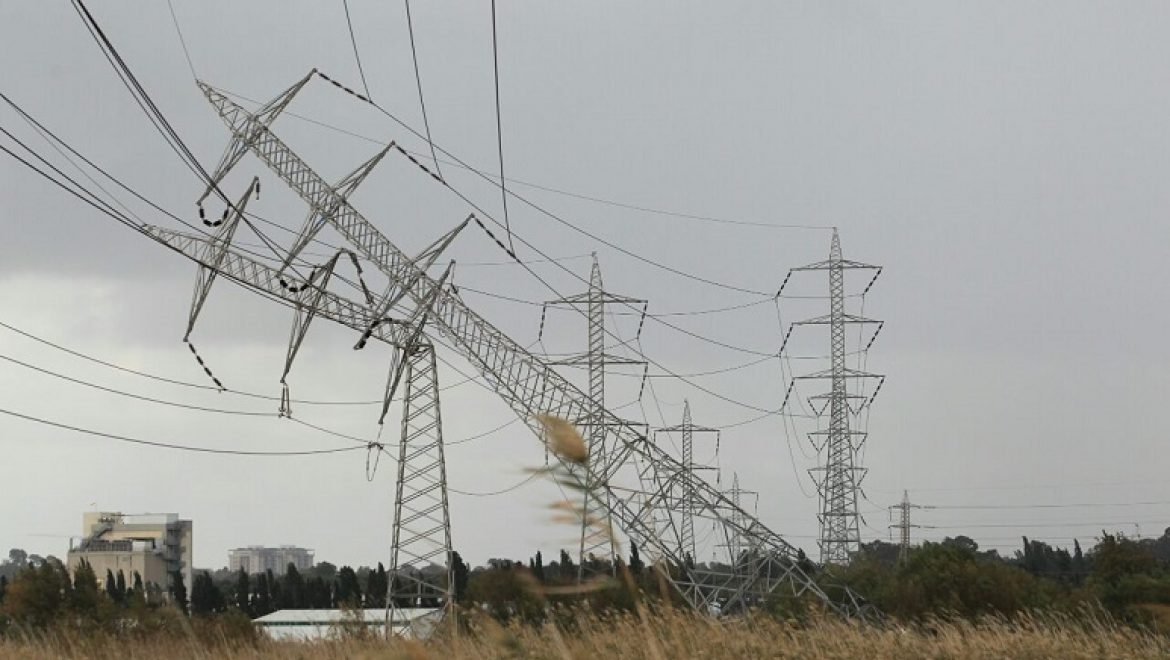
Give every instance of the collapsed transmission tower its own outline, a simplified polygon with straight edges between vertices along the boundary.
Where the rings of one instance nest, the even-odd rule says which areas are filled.
[[[594,252],[588,290],[584,293],[546,302],[544,310],[549,305],[564,305],[584,307],[588,326],[588,349],[586,353],[550,362],[555,365],[586,366],[588,373],[590,408],[585,418],[572,421],[585,427],[588,447],[590,465],[601,465],[606,462],[608,429],[606,417],[605,388],[606,367],[610,365],[646,365],[646,361],[627,358],[606,352],[605,310],[607,305],[641,305],[644,318],[647,301],[617,295],[604,291],[598,256]],[[593,495],[597,491],[596,476],[589,470],[586,477],[578,558],[578,583],[605,566],[611,571],[616,568],[616,559],[610,534],[593,529],[589,521],[607,519],[608,503]],[[543,338],[544,320],[543,313],[537,340]]]
[[[289,266],[271,267],[230,248],[228,241],[148,226],[146,234],[215,273],[270,297],[298,306],[305,312],[300,324],[320,316],[360,332],[357,348],[374,339],[398,348],[416,346],[425,328],[426,338],[451,347],[468,360],[538,438],[543,436],[537,414],[549,414],[568,420],[588,419],[599,411],[610,443],[599,463],[589,466],[603,492],[607,518],[641,548],[645,548],[662,574],[689,603],[703,611],[734,612],[759,604],[779,589],[798,598],[811,598],[846,616],[866,615],[870,608],[845,586],[814,581],[800,565],[796,548],[650,440],[639,426],[619,418],[538,358],[468,307],[453,287],[426,272],[459,228],[417,256],[408,256],[353,207],[342,190],[327,183],[270,130],[274,118],[317,72],[313,72],[254,114],[234,103],[222,92],[200,81],[198,86],[229,129],[232,140],[213,177],[217,185],[246,152],[254,154],[310,206],[310,218],[297,240],[300,244],[326,224],[336,230],[356,255],[376,267],[389,283],[384,294],[358,303],[326,289],[316,269],[306,277],[296,272],[292,255],[283,260]],[[740,538],[747,549],[729,568],[709,567],[675,572],[669,568],[686,565],[677,533],[666,537],[640,504],[657,505],[686,498],[693,502],[697,515],[713,522],[723,539]],[[561,462],[571,478],[584,488],[583,468]],[[404,367],[392,371],[385,408]]]
[[[794,378],[787,391],[781,409],[786,407],[797,380],[829,381],[829,391],[809,397],[809,403],[819,419],[828,413],[828,427],[808,434],[822,461],[819,466],[810,471],[818,488],[820,533],[819,538],[821,564],[845,564],[860,547],[859,508],[858,491],[865,472],[857,457],[867,433],[851,423],[876,397],[885,377],[863,371],[859,357],[865,356],[884,323],[846,312],[845,272],[849,270],[871,270],[875,273],[861,293],[862,301],[880,274],[881,267],[843,259],[838,232],[833,229],[829,259],[789,271],[777,294],[778,298],[794,272],[828,271],[830,314],[791,324],[780,347],[783,353],[794,328],[798,326],[828,326],[830,339],[830,365],[828,369]],[[859,368],[849,368],[846,363],[847,351],[846,328],[852,325],[877,325],[864,348],[858,345]],[[876,380],[878,384],[870,395],[865,395],[861,385],[866,380]]]
[[[694,471],[713,468],[695,464],[693,442],[695,433],[715,433],[718,441],[719,429],[693,425],[689,401],[684,399],[683,419],[681,424],[657,429],[654,433],[679,433],[681,437],[681,461],[688,478],[694,478]],[[687,565],[693,565],[697,561],[694,525],[695,508],[691,491],[685,491],[683,500],[678,502],[668,502],[667,504],[680,518],[680,551],[687,560]],[[732,502],[738,505],[733,498]]]

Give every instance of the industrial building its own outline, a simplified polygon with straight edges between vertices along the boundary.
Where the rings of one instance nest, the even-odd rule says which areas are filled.
[[[66,562],[72,573],[84,559],[93,569],[102,587],[108,571],[116,576],[120,570],[129,582],[136,572],[146,585],[154,584],[165,592],[172,586],[172,574],[181,573],[185,584],[190,590],[193,576],[193,526],[191,520],[181,520],[178,514],[125,514],[118,512],[88,512],[83,514],[82,538],[71,540]]]
[[[279,575],[285,572],[289,564],[293,564],[301,572],[314,566],[314,551],[296,546],[283,545],[278,547],[251,546],[230,550],[228,565],[233,572],[242,570],[247,573],[252,574],[264,572],[270,570]]]
[[[390,633],[394,635],[412,639],[425,639],[431,636],[443,618],[444,611],[440,608],[399,608],[389,611],[382,608],[351,611],[314,609],[304,610],[280,610],[256,619],[252,622],[261,632],[273,639],[283,641],[309,641],[336,638],[356,628],[377,636],[385,636],[387,619],[392,616]]]

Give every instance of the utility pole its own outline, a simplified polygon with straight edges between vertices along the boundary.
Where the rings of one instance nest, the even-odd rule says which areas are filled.
[[[921,527],[918,525],[911,525],[910,510],[923,508],[922,506],[912,504],[909,499],[908,495],[908,491],[904,491],[904,495],[901,503],[888,507],[892,512],[896,510],[899,516],[899,523],[890,525],[890,527],[899,529],[899,561],[904,560],[908,552],[910,545],[910,529]]]
[[[683,420],[681,424],[656,430],[654,434],[677,432],[681,434],[683,471],[687,481],[692,479],[696,470],[713,468],[694,464],[693,439],[695,433],[715,433],[718,439],[719,429],[693,425],[689,400],[684,400]],[[680,535],[680,554],[685,557],[689,557],[692,563],[697,561],[694,528],[695,505],[692,492],[688,490],[683,493],[683,501],[672,504],[681,508]]]
[[[584,493],[582,522],[579,546],[578,583],[595,572],[594,560],[608,559],[611,573],[616,567],[616,559],[610,536],[590,529],[591,522],[599,520],[609,521],[607,512],[610,508],[607,493],[598,494],[599,489],[596,480],[605,478],[597,470],[608,462],[605,387],[606,368],[610,365],[646,365],[645,361],[628,358],[606,353],[605,307],[610,304],[643,305],[643,315],[647,301],[612,294],[605,291],[597,255],[592,253],[592,266],[588,289],[585,293],[545,302],[545,305],[565,305],[585,308],[588,328],[588,349],[586,353],[550,362],[555,365],[586,366],[588,371],[589,393],[590,401],[586,419],[574,420],[585,427],[588,444],[589,466]],[[543,335],[543,314],[539,336]]]
[[[867,434],[851,426],[851,420],[869,406],[880,389],[884,377],[847,366],[846,328],[851,325],[876,325],[876,329],[864,347],[858,346],[858,355],[866,354],[884,323],[845,312],[845,274],[846,270],[870,270],[876,272],[861,294],[863,298],[880,274],[880,267],[844,259],[837,230],[833,229],[829,259],[791,270],[777,293],[778,298],[794,271],[828,271],[830,308],[829,314],[791,324],[780,349],[782,354],[795,326],[828,326],[830,338],[830,365],[828,369],[793,378],[780,409],[785,408],[797,380],[828,380],[830,391],[809,397],[809,403],[818,419],[828,413],[828,427],[808,434],[821,459],[821,464],[811,471],[819,492],[820,560],[822,564],[845,564],[860,547],[858,490],[865,471],[858,463],[857,454]],[[861,393],[860,382],[877,379],[878,384],[871,395]]]

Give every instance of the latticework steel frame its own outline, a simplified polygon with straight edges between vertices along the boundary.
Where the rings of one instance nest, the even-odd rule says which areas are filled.
[[[447,342],[475,366],[492,387],[539,438],[538,412],[572,420],[590,417],[593,399],[469,308],[455,292],[427,274],[417,262],[393,244],[270,130],[272,117],[251,114],[217,90],[201,82],[200,88],[232,133],[229,167],[241,150],[251,151],[351,244],[355,252],[377,266],[392,285],[383,300],[395,300],[401,317],[413,318],[421,307],[430,310],[426,330],[434,340]],[[832,609],[851,616],[860,613],[865,605],[849,589],[833,587],[831,595],[797,564],[798,550],[646,438],[643,430],[602,408],[601,418],[613,441],[601,463],[590,467],[607,493],[610,518],[633,542],[646,549],[664,571],[684,564],[677,532],[665,535],[648,512],[665,501],[690,498],[701,515],[717,523],[725,540],[737,533],[753,551],[744,553],[731,567],[700,568],[675,574],[671,582],[696,607],[727,612],[762,602],[777,590],[818,599]],[[323,292],[313,306],[319,316],[339,321],[373,338],[397,342],[405,331],[397,324],[385,323],[366,306]],[[281,272],[228,251],[215,271],[284,300],[303,295],[280,285]],[[215,249],[201,238],[154,229],[155,236],[206,266]],[[636,470],[640,481],[653,487],[633,491],[620,487],[613,478],[624,468]],[[267,107],[283,107],[304,81],[300,82]],[[580,480],[582,470],[566,465],[566,469]]]
[[[405,365],[402,392],[403,406],[397,468],[396,492],[388,591],[388,603],[391,621],[395,620],[394,612],[401,607],[446,607],[452,603],[453,579],[451,557],[452,547],[436,353],[430,342],[422,339],[402,352]],[[444,568],[441,578],[437,579],[430,570],[434,564]]]
[[[838,233],[834,228],[828,260],[793,269],[789,274],[800,271],[827,271],[829,276],[830,314],[792,324],[796,326],[828,325],[830,337],[830,369],[794,378],[794,380],[829,380],[830,392],[808,397],[818,417],[828,410],[828,427],[810,434],[810,439],[823,459],[819,466],[810,471],[818,487],[820,532],[819,539],[821,564],[845,564],[860,547],[859,487],[865,471],[857,462],[857,453],[867,434],[851,427],[849,418],[871,402],[873,397],[850,391],[849,383],[867,379],[882,380],[882,376],[846,366],[846,327],[855,324],[876,324],[877,328],[866,346],[867,350],[882,327],[880,322],[845,312],[845,271],[853,269],[875,270],[874,281],[880,272],[879,267],[843,259]],[[849,401],[858,401],[853,407]],[[874,283],[872,279],[865,291]]]
[[[646,301],[608,293],[604,289],[598,257],[594,252],[588,289],[585,293],[545,302],[546,305],[567,305],[585,308],[588,330],[588,345],[586,353],[549,363],[560,365],[586,365],[588,373],[590,412],[586,419],[570,420],[584,427],[588,443],[589,465],[603,465],[607,462],[608,429],[603,412],[606,408],[605,389],[606,373],[608,365],[645,365],[643,361],[606,353],[605,309],[608,304],[645,305]],[[616,559],[611,534],[594,529],[589,521],[608,520],[609,503],[603,500],[609,496],[598,488],[597,477],[591,469],[585,476],[586,486],[583,492],[583,512],[579,543],[578,583],[598,573],[597,567],[607,565],[610,572],[616,568]]]
[[[680,519],[679,527],[680,545],[679,552],[685,557],[687,566],[692,566],[698,561],[694,529],[695,507],[692,490],[685,490],[682,501],[665,503],[668,510]],[[681,461],[689,477],[693,477],[696,470],[712,468],[695,464],[694,457],[694,433],[720,433],[718,429],[693,425],[689,400],[684,400],[683,418],[681,424],[673,426],[656,429],[655,433],[679,433],[681,437]],[[732,504],[738,509],[739,503],[733,499]],[[734,559],[735,554],[729,556]]]

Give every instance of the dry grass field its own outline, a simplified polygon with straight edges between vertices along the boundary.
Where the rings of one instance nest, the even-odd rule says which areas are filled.
[[[445,635],[427,642],[352,638],[313,643],[277,643],[262,639],[214,639],[193,633],[161,635],[139,639],[131,637],[73,636],[59,633],[33,638],[0,640],[0,659],[89,658],[102,660],[211,658],[246,659],[324,658],[329,660],[386,658],[459,660],[477,658],[622,658],[651,660],[685,658],[933,658],[1141,658],[1170,656],[1170,638],[1110,623],[1100,618],[1033,616],[966,622],[938,622],[911,627],[898,625],[862,626],[831,619],[802,624],[760,617],[747,621],[721,622],[677,611],[641,617],[635,614],[612,617],[579,616],[572,620],[572,631],[554,626],[501,626],[486,619],[474,623],[457,637]]]

